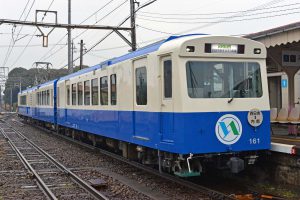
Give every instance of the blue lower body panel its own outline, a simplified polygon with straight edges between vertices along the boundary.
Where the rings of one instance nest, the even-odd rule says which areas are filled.
[[[247,118],[248,112],[224,112],[190,113],[166,113],[154,112],[120,111],[88,110],[64,109],[57,109],[57,123],[60,125],[115,139],[124,141],[160,150],[183,154],[193,153],[193,154],[233,152],[270,149],[270,115],[269,111],[263,111],[263,123],[258,127],[254,128],[248,122]],[[217,121],[227,114],[234,115],[235,118],[223,121]],[[216,131],[219,123],[225,125],[221,131]],[[223,138],[231,144],[222,142]],[[234,121],[233,125],[228,122]],[[172,124],[166,124],[171,121]],[[240,120],[240,123],[235,122]]]
[[[21,115],[29,117],[46,122],[52,123],[56,122],[54,120],[54,109],[52,108],[47,108],[29,107],[25,107],[22,106],[18,107],[18,113]]]

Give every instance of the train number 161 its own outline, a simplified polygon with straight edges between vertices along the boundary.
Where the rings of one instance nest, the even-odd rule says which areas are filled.
[[[255,145],[255,144],[259,144],[260,143],[260,139],[258,138],[250,138],[249,141],[249,143]]]

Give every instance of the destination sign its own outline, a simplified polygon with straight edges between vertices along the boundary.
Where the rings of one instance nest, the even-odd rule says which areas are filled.
[[[230,53],[237,54],[238,52],[238,45],[228,44],[212,44],[211,47],[211,53]]]

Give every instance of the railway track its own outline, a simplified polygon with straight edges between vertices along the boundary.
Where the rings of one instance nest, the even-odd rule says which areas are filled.
[[[166,173],[160,173],[155,169],[146,166],[136,162],[128,160],[123,157],[105,150],[93,146],[74,139],[73,138],[62,135],[39,126],[33,126],[45,132],[50,133],[51,136],[55,136],[59,138],[63,138],[63,139],[84,147],[96,152],[100,152],[100,153],[117,160],[123,162],[154,175],[175,183],[182,186],[193,190],[203,194],[203,195],[208,197],[210,199],[222,200],[229,199],[233,200],[236,199],[240,200],[241,199],[248,199],[246,200],[255,199],[263,200],[268,199],[281,200],[284,198],[275,198],[274,196],[258,195],[260,194],[254,195],[251,194],[247,195],[229,195],[212,189],[207,187],[202,186],[196,183],[191,182],[171,175]],[[22,122],[18,120],[13,120],[14,124],[18,126],[25,126]]]
[[[194,190],[203,194],[211,199],[222,200],[236,200],[236,198],[230,195],[211,189],[200,185],[174,176],[167,173],[161,173],[157,170],[150,167],[148,167],[137,162],[132,161],[127,159],[123,157],[108,151],[82,142],[66,136],[62,135],[39,126],[34,126],[36,127],[44,132],[50,133],[55,136],[59,138],[63,138],[63,139],[81,146],[100,153],[127,164],[128,164],[134,167],[142,170],[172,182],[177,183],[177,184],[190,189]],[[19,124],[17,125],[22,125],[22,122],[20,122],[16,120],[15,123]]]
[[[35,179],[38,186],[48,198],[53,200],[62,199],[74,199],[75,197],[83,199],[96,199],[107,200],[108,198],[103,194],[98,191],[89,184],[75,174],[60,163],[49,154],[26,137],[19,131],[14,128],[7,122],[2,119],[0,122],[0,131],[13,150],[20,159],[33,178]]]

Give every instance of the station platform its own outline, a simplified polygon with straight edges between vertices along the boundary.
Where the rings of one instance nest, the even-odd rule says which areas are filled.
[[[283,153],[288,154],[296,155],[300,155],[300,136],[293,135],[289,135],[288,132],[288,127],[286,126],[272,126],[272,130],[271,141],[272,141],[271,146],[271,151]]]

